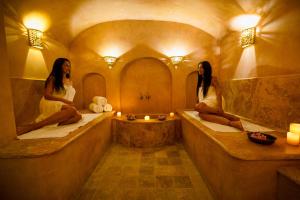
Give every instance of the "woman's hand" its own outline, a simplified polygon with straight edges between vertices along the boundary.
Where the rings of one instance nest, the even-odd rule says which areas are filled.
[[[74,102],[64,99],[63,98],[63,102],[71,106],[75,106],[74,103]]]
[[[223,114],[224,112],[223,108],[222,107],[218,107],[218,112],[219,114]]]

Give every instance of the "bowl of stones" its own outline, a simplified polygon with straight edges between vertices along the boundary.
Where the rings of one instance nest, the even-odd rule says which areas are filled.
[[[247,131],[247,133],[249,140],[255,143],[265,145],[269,145],[273,144],[276,140],[277,139],[276,137],[265,133],[259,132],[255,132]]]
[[[159,115],[158,118],[158,120],[162,121],[166,120],[166,117],[168,116],[164,115]]]
[[[132,121],[136,119],[136,116],[133,114],[128,114],[127,116],[127,120],[128,120]]]

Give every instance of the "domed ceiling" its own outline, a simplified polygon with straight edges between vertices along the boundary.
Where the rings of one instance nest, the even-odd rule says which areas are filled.
[[[147,20],[168,21],[182,23],[191,25],[204,31],[211,35],[217,39],[221,38],[226,32],[229,19],[237,15],[247,12],[255,12],[254,8],[256,8],[264,4],[268,0],[255,0],[251,1],[243,0],[75,0],[28,0],[24,1],[16,0],[4,0],[6,11],[13,15],[22,21],[26,16],[32,12],[41,12],[48,20],[48,24],[47,33],[60,42],[67,45],[82,31],[99,23],[118,20]]]

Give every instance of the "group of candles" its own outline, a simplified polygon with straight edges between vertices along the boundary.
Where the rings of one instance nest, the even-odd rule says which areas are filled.
[[[150,120],[150,116],[149,115],[145,115],[144,118],[144,120]],[[169,116],[172,118],[175,116],[174,112],[170,112]],[[117,112],[117,117],[121,117],[122,115],[122,113],[121,112]]]
[[[291,145],[299,145],[300,135],[300,123],[291,123],[290,126],[289,132],[287,132],[287,143]]]

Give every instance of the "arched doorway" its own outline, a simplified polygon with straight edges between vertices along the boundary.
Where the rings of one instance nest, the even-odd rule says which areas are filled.
[[[83,99],[84,107],[87,108],[92,101],[92,98],[95,96],[102,96],[106,97],[106,83],[105,78],[101,75],[97,73],[88,73],[90,74],[86,74],[83,78]]]
[[[195,71],[191,73],[187,76],[186,83],[186,108],[192,109],[193,108],[194,108],[197,101],[197,93],[196,93],[198,72],[196,71]]]
[[[171,108],[171,74],[169,70],[168,66],[159,60],[154,58],[139,58],[127,64],[124,68],[121,73],[121,85],[120,89],[121,99],[121,108],[122,112],[127,113],[166,113],[170,112]]]

